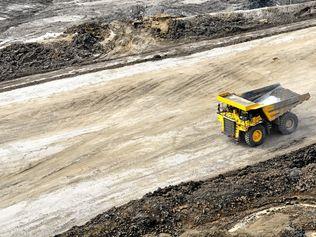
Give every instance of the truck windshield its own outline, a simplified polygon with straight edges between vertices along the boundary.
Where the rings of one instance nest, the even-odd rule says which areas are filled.
[[[219,103],[218,106],[218,112],[229,112],[230,108],[227,104]]]

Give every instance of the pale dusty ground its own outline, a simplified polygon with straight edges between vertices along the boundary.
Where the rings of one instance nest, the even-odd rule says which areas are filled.
[[[57,36],[71,26],[87,21],[98,18],[104,18],[110,21],[135,17],[140,12],[145,11],[143,14],[147,16],[157,15],[163,13],[171,15],[194,15],[212,11],[242,9],[244,4],[248,5],[246,0],[225,1],[221,2],[218,0],[213,1],[201,0],[107,0],[10,0],[0,0],[0,48],[15,42],[31,42],[38,41]]]
[[[304,203],[298,203],[300,204],[278,206],[266,209],[259,211],[247,216],[238,223],[232,228],[228,231],[231,232],[248,233],[249,235],[254,236],[275,237],[275,234],[278,233],[292,225],[292,223],[305,223],[311,221],[311,218],[314,218],[316,209],[316,205]],[[306,232],[306,236],[309,237],[314,231]]]
[[[43,236],[52,235],[84,222],[113,206],[125,203],[159,187],[194,179],[203,179],[239,167],[254,163],[305,145],[314,142],[316,137],[316,82],[316,27],[299,31],[209,51],[185,57],[141,64],[117,69],[92,73],[71,78],[16,90],[0,94],[0,236]],[[239,92],[278,82],[300,93],[310,92],[312,96],[311,100],[294,109],[301,121],[297,132],[289,136],[272,135],[264,145],[254,149],[241,145],[237,145],[219,132],[219,125],[216,121],[216,94],[223,90]]]

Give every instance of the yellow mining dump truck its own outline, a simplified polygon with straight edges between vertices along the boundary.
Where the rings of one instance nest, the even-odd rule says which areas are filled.
[[[240,95],[226,92],[220,94],[217,98],[220,103],[218,105],[218,119],[221,123],[222,127],[222,132],[228,136],[233,138],[239,141],[244,140],[248,145],[253,147],[262,144],[272,128],[276,128],[281,134],[290,134],[296,130],[298,123],[298,117],[289,111],[297,105],[310,98],[310,94],[309,93],[301,95],[284,88],[279,84],[275,84],[266,87],[246,92]]]

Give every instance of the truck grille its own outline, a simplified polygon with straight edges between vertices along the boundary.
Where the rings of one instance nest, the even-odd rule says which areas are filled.
[[[226,118],[224,118],[224,132],[226,135],[231,137],[235,137],[235,129],[236,125],[235,122]]]

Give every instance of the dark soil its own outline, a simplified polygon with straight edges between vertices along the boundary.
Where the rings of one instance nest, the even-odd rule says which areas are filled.
[[[49,42],[35,43],[17,43],[4,48],[0,49],[0,81],[6,81],[25,76],[64,68],[74,65],[80,65],[89,64],[103,60],[109,60],[132,54],[141,54],[149,52],[155,48],[157,52],[161,48],[183,43],[190,43],[206,39],[212,39],[268,28],[272,26],[282,25],[312,18],[316,16],[316,3],[307,3],[302,5],[294,5],[255,10],[248,12],[227,12],[212,14],[206,14],[190,17],[173,17],[169,15],[162,17],[146,17],[148,13],[145,6],[134,6],[129,11],[134,17],[123,18],[120,22],[101,19],[72,27],[65,31],[64,37]],[[243,3],[241,9],[248,9],[255,3]],[[108,39],[111,30],[115,33],[114,39]],[[130,52],[129,45],[135,46]],[[263,6],[258,0],[258,6]],[[234,0],[228,3],[233,4]],[[194,5],[193,8],[198,6]]]
[[[228,11],[245,10],[262,8],[266,7],[281,6],[301,3],[308,2],[308,0],[291,0],[293,1],[285,0],[210,0],[200,3],[194,3],[193,1],[189,4],[177,3],[177,1],[166,1],[153,5],[155,6],[147,5],[137,5],[133,6],[134,11],[136,9],[140,9],[138,17],[143,16],[149,16],[149,17],[161,14],[162,13],[172,16],[176,17],[183,16],[188,16],[201,15],[207,13],[213,13],[221,11]],[[120,18],[125,15],[124,19],[133,19],[134,15],[129,14],[129,12],[122,12]],[[118,14],[111,16],[111,19],[117,19]]]
[[[156,32],[158,36],[172,40],[187,39],[189,38],[194,39],[198,38],[200,39],[205,38],[209,39],[222,37],[265,28],[292,23],[299,21],[310,19],[316,16],[316,5],[299,8],[293,7],[275,7],[247,12],[224,12],[220,14],[203,15],[187,18],[172,18],[170,24],[169,31],[165,33]]]
[[[58,42],[45,43],[29,43],[25,44],[21,43],[14,44],[0,50],[0,71],[1,69],[0,81],[4,81],[19,77],[62,68],[73,65],[85,63],[89,63],[90,60],[94,59],[99,55],[106,52],[104,48],[99,44],[108,34],[108,25],[91,22],[70,29],[66,32],[72,34],[73,38],[69,41],[62,40]]]
[[[120,207],[115,207],[97,216],[83,226],[76,226],[59,236],[141,236],[147,234],[169,233],[174,236],[182,234],[185,230],[190,229],[214,222],[217,227],[225,228],[225,224],[232,220],[242,218],[244,212],[271,205],[279,205],[291,202],[301,195],[315,193],[316,183],[316,143],[291,153],[271,159],[267,161],[226,173],[204,181],[194,181],[164,188],[160,188],[153,193],[149,193],[139,200],[132,201]],[[307,230],[314,230],[316,223],[316,219],[312,220],[300,229],[300,227],[284,230],[279,236],[297,236]],[[290,231],[294,235],[286,235]]]

